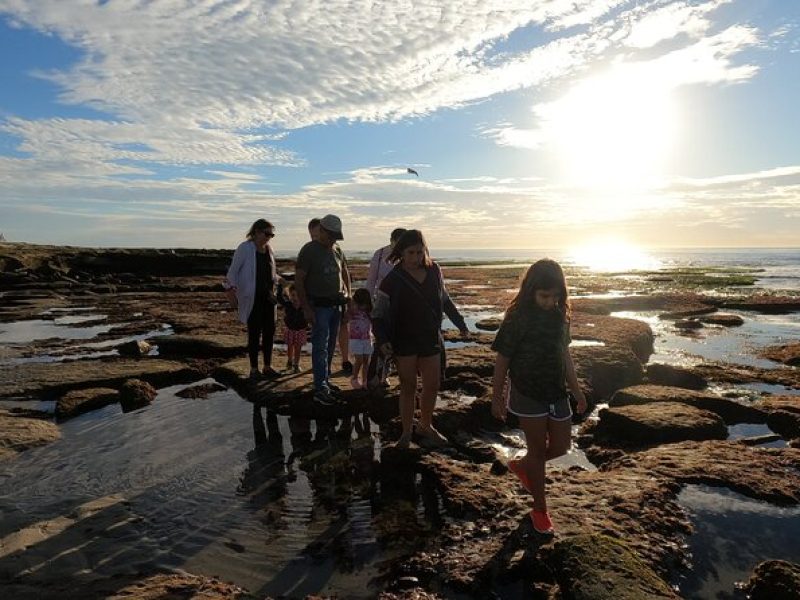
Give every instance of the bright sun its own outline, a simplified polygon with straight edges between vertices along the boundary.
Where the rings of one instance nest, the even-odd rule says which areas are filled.
[[[616,272],[636,270],[657,270],[661,265],[657,259],[636,246],[616,239],[594,241],[574,249],[569,256],[572,263],[577,266],[584,267],[597,272]]]
[[[564,177],[567,182],[574,185],[602,190],[640,190],[656,185],[664,173],[666,159],[672,143],[677,123],[670,91],[641,69],[629,65],[618,67],[604,74],[587,79],[574,87],[558,101],[541,106],[537,109],[558,149]]]

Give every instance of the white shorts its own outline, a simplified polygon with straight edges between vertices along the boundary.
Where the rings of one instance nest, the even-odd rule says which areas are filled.
[[[373,352],[373,345],[371,340],[367,339],[350,339],[348,349],[351,354],[356,355],[371,355]]]

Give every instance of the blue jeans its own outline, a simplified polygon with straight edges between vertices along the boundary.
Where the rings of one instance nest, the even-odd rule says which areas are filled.
[[[340,307],[313,307],[315,320],[312,329],[311,335],[312,351],[312,366],[314,385],[316,391],[328,389],[331,362],[335,349],[341,317]]]

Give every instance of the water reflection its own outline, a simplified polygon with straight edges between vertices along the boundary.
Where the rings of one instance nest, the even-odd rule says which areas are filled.
[[[793,562],[800,561],[800,546],[796,543],[800,532],[800,507],[783,508],[749,498],[723,488],[715,488],[703,485],[688,485],[678,496],[678,502],[689,511],[694,530],[689,542],[693,565],[690,573],[680,586],[682,595],[689,598],[706,598],[729,599],[738,598],[734,588],[735,582],[746,580],[759,562],[777,558]]]

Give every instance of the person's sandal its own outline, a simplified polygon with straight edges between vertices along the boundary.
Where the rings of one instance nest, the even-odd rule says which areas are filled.
[[[263,376],[268,379],[274,379],[280,377],[281,373],[271,367],[265,367],[263,370]]]
[[[545,535],[554,535],[555,533],[554,527],[548,512],[544,511],[539,511],[534,509],[530,511],[530,516],[534,530],[538,533]]]
[[[526,473],[523,467],[521,459],[514,458],[516,459],[509,460],[507,465],[509,470],[517,477],[524,488],[531,494],[531,487]]]

